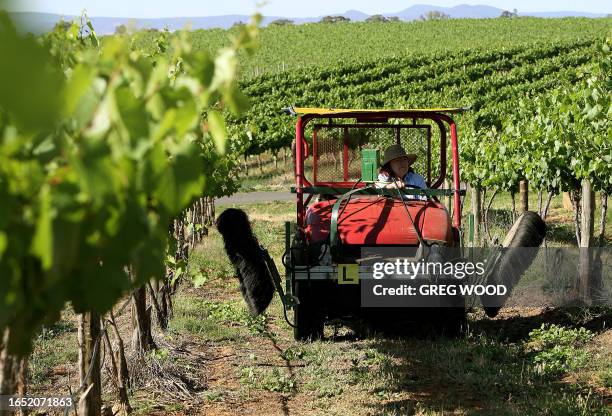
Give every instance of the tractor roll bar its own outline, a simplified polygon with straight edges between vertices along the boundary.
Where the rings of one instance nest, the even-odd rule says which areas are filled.
[[[450,116],[436,111],[385,110],[376,110],[375,117],[382,118],[430,119],[439,126],[441,134],[441,153],[446,150],[446,123],[449,127],[451,139],[453,185],[453,225],[456,229],[461,227],[461,214],[459,164],[459,151],[456,124]],[[304,132],[307,125],[313,119],[348,118],[364,118],[364,111],[357,111],[343,110],[342,112],[327,114],[308,113],[298,116],[296,124],[296,162],[294,171],[296,183],[295,191],[296,195],[297,220],[298,228],[303,230],[305,226],[305,216],[304,187],[312,188],[312,184],[304,177],[304,162],[305,156],[304,152],[307,147],[307,143],[304,136]],[[440,162],[441,177],[431,187],[436,188],[442,184],[446,174],[446,160],[444,156]]]

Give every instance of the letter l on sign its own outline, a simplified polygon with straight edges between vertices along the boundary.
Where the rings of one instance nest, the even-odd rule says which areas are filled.
[[[359,264],[338,264],[338,284],[359,284]]]

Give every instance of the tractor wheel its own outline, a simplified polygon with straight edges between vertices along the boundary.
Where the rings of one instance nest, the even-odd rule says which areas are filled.
[[[320,305],[317,305],[312,290],[312,281],[310,286],[308,281],[295,281],[295,295],[299,301],[298,305],[294,306],[294,339],[298,341],[311,341],[323,338],[324,321],[323,316],[320,310]]]
[[[445,296],[440,299],[440,306],[436,311],[435,315],[436,333],[449,338],[455,338],[460,336],[465,332],[467,319],[466,301],[464,297],[460,295],[454,296]]]
[[[521,250],[518,248],[533,247],[535,248],[540,246],[544,239],[546,234],[546,225],[539,215],[533,212],[527,211],[519,217],[510,230],[502,244],[505,249],[504,253],[492,271],[487,277],[487,284],[505,284],[508,288],[508,292],[507,296],[509,296],[511,291],[534,260],[536,255],[536,250]],[[483,303],[486,314],[490,317],[495,317],[498,313],[506,299],[501,299],[482,295],[481,299]]]
[[[445,308],[440,310],[441,314],[437,323],[436,331],[439,335],[450,338],[458,338],[466,332],[467,318],[467,310],[463,307],[454,307],[452,308]]]

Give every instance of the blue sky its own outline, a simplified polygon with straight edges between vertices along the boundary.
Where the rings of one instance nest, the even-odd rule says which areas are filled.
[[[480,1],[424,0],[411,1],[399,0],[311,0],[303,1],[269,0],[261,10],[266,15],[296,17],[316,16],[343,12],[350,9],[359,10],[369,14],[398,12],[415,4],[430,4],[438,6],[450,7],[460,4],[484,4],[508,10],[517,9],[521,12],[550,11],[581,11],[597,13],[612,13],[612,2],[608,0],[545,0],[541,1],[527,0],[484,0]],[[255,9],[256,2],[251,0],[82,0],[19,0],[14,2],[10,9],[18,11],[36,11],[75,15],[86,9],[90,16],[150,17],[209,16],[232,14],[251,14]]]

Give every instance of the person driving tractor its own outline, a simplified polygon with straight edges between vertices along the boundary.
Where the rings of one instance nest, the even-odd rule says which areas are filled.
[[[427,189],[426,182],[422,176],[414,172],[411,166],[417,159],[417,154],[407,154],[401,145],[395,144],[390,146],[385,150],[383,163],[380,169],[376,186],[380,188],[395,188],[396,186],[400,188],[409,187],[421,189]],[[413,196],[417,199],[427,199],[423,196]]]

